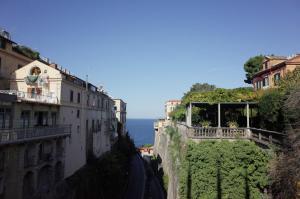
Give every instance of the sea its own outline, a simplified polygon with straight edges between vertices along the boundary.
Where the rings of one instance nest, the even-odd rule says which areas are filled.
[[[154,144],[154,126],[153,126],[155,119],[127,119],[127,129],[131,138],[134,140],[136,146],[138,147],[142,146],[146,144]]]

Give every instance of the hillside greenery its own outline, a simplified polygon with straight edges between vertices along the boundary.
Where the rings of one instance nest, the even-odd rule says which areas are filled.
[[[270,89],[265,91],[259,100],[260,127],[265,129],[279,131],[283,131],[285,127],[285,124],[290,123],[296,120],[300,117],[299,108],[295,108],[291,109],[285,107],[285,103],[287,103],[289,96],[296,92],[297,89],[300,88],[300,67],[292,72],[288,73],[282,80],[280,80],[278,88]],[[296,103],[294,99],[291,103]]]
[[[267,164],[271,156],[262,150],[252,142],[244,141],[229,142],[227,141],[216,142],[212,141],[205,141],[200,143],[189,142],[187,148],[182,164],[180,175],[180,199],[187,199],[198,198],[196,199],[227,198],[264,198],[263,192],[268,186],[268,181]]]

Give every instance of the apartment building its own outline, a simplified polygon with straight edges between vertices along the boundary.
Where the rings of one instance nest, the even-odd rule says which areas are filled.
[[[33,61],[12,73],[11,78],[10,88],[13,92],[17,92],[17,97],[25,99],[29,101],[49,103],[55,103],[59,104],[59,124],[71,125],[71,136],[67,138],[66,145],[66,154],[65,175],[68,176],[72,174],[86,163],[87,158],[94,156],[98,157],[105,152],[111,149],[111,140],[116,130],[116,121],[114,109],[114,101],[106,94],[98,90],[97,87],[71,74],[66,70],[61,69],[55,64],[46,64],[39,61]]]
[[[1,35],[0,45],[1,76],[0,89],[0,198],[8,199],[35,198],[48,198],[51,190],[57,182],[69,176],[86,164],[90,158],[100,157],[103,153],[109,150],[117,137],[117,122],[113,99],[106,93],[87,81],[80,79],[56,64],[52,64],[46,59],[41,59],[37,53],[32,51],[25,55],[14,49],[20,49],[17,44],[10,40],[10,37]]]
[[[263,63],[261,67],[261,70],[254,75],[252,79],[253,86],[255,90],[265,89],[270,88],[276,87],[280,79],[284,77],[288,72],[291,72],[297,68],[300,68],[300,54],[297,54],[289,57],[281,56],[265,56]]]
[[[123,135],[127,132],[126,125],[126,119],[127,121],[126,116],[127,115],[126,108],[126,103],[121,99],[114,99],[115,109],[116,112],[116,116],[118,120],[118,132]]]
[[[168,100],[165,104],[165,118],[168,120],[172,119],[170,118],[170,114],[177,106],[181,104],[181,100]]]

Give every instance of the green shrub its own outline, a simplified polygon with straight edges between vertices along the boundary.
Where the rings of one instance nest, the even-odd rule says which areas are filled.
[[[188,144],[187,149],[180,173],[180,199],[191,198],[203,199],[220,198],[231,198],[235,199],[244,198],[262,198],[262,191],[268,186],[267,167],[270,156],[253,143],[246,141],[240,141],[232,142],[224,141],[218,142],[208,141],[204,141],[198,144],[191,142]]]
[[[283,125],[284,121],[283,114],[283,104],[284,102],[282,93],[277,89],[271,89],[267,91],[266,91],[259,101],[259,112],[260,116],[261,124],[260,123],[261,128],[266,128],[264,129],[279,131],[283,130]]]

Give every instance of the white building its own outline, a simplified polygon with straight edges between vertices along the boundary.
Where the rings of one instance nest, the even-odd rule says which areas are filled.
[[[172,119],[170,117],[170,113],[174,110],[175,110],[176,107],[181,104],[181,100],[168,100],[165,104],[165,118],[168,120]]]
[[[116,115],[117,118],[119,123],[118,126],[118,132],[123,135],[127,132],[126,123],[126,119],[127,121],[126,116],[127,112],[126,111],[126,103],[121,99],[114,99],[114,100]]]
[[[12,74],[10,88],[18,93],[18,98],[23,100],[60,105],[58,119],[60,124],[66,124],[71,125],[71,136],[67,138],[66,151],[65,177],[72,174],[86,163],[87,158],[91,155],[98,157],[102,154],[110,149],[111,145],[110,139],[114,136],[115,131],[114,102],[110,97],[102,92],[98,91],[97,87],[72,75],[65,70],[59,69],[56,64],[48,65],[39,61],[35,61],[17,70]]]

